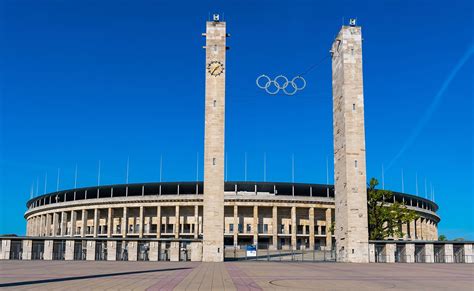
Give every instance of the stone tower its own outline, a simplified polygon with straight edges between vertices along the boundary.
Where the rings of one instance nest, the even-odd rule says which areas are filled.
[[[334,148],[335,218],[336,255],[338,261],[345,262],[367,263],[369,259],[368,248],[368,228],[365,139],[363,83],[362,70],[362,44],[361,27],[353,25],[342,27],[332,46],[332,58],[333,114]]]
[[[203,224],[203,262],[221,262],[224,258],[224,144],[225,122],[225,79],[226,69],[225,65],[226,57],[226,26],[225,22],[219,21],[219,15],[214,15],[213,21],[208,21],[206,25],[206,31],[205,35],[206,39],[205,96],[205,126],[204,183]]]

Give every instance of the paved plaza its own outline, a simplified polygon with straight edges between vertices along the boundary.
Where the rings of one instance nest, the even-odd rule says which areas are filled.
[[[99,290],[241,290],[265,290],[269,289],[292,290],[302,289],[313,290],[382,290],[386,289],[405,290],[474,290],[474,265],[460,264],[364,264],[265,262],[236,262],[214,263],[184,262],[126,262],[50,261],[0,261],[0,288],[6,288],[26,290],[76,290],[80,289]]]

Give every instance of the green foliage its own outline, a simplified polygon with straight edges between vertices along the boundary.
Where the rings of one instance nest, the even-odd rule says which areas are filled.
[[[447,241],[447,237],[444,235],[439,235],[438,240],[439,241]]]
[[[401,225],[408,223],[418,218],[418,216],[415,211],[407,209],[406,206],[399,202],[393,202],[393,192],[386,190],[378,190],[374,188],[379,184],[376,178],[372,178],[369,183],[368,196],[368,213],[369,235],[369,240],[381,240],[396,236],[401,237],[404,235],[402,231]]]

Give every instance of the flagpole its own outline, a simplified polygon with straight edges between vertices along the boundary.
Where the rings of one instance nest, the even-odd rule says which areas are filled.
[[[58,168],[57,181],[57,185],[56,192],[60,191],[59,190],[60,176],[60,168]]]

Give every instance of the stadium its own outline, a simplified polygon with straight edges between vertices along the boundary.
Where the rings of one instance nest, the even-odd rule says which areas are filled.
[[[1,237],[0,259],[45,260],[71,260],[190,261],[220,262],[226,259],[252,259],[304,261],[333,260],[358,263],[377,262],[472,262],[472,242],[438,242],[438,204],[415,195],[395,192],[389,203],[398,202],[415,211],[419,218],[407,224],[399,225],[404,237],[389,237],[382,241],[369,241],[368,229],[364,109],[362,74],[362,44],[361,29],[352,20],[350,25],[342,27],[332,46],[333,79],[334,185],[272,182],[233,182],[224,180],[225,77],[226,25],[214,14],[214,20],[206,22],[206,69],[204,182],[178,182],[123,184],[72,189],[50,193],[28,200],[25,216],[27,224],[25,237]],[[277,85],[277,79],[267,81],[266,86]]]

